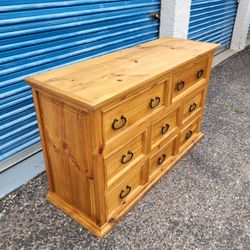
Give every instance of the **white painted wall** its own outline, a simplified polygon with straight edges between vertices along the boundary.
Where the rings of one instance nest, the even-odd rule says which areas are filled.
[[[238,51],[244,49],[246,45],[246,41],[248,32],[248,29],[250,21],[250,0],[240,0],[237,12],[232,39],[230,48],[233,50],[237,50]]]
[[[169,36],[167,37],[187,38],[188,34],[189,19],[190,17],[191,0],[161,0],[161,8],[160,29],[160,37]]]

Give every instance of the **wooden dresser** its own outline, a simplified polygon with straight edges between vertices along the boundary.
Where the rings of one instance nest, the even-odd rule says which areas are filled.
[[[157,40],[97,58],[82,62],[27,78],[26,80],[32,87],[44,154],[49,190],[47,198],[58,207],[99,237],[103,237],[132,206],[195,144],[201,139],[202,135],[200,131],[201,123],[213,54],[218,45],[171,38],[163,38]]]

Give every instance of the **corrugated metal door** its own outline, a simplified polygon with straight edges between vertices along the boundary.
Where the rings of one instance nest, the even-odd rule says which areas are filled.
[[[227,49],[230,46],[233,29],[237,11],[238,4],[236,0],[192,0],[191,4],[191,8],[188,38],[194,40],[216,43],[220,43],[221,45],[220,51]]]
[[[74,0],[66,1],[44,0],[1,0],[0,5],[0,128],[0,162],[5,159],[40,141],[39,134],[30,87],[24,83],[23,79],[32,74],[98,56],[158,38],[159,28],[159,21],[149,18],[149,13],[160,12],[160,0],[130,0],[126,1],[110,0]]]

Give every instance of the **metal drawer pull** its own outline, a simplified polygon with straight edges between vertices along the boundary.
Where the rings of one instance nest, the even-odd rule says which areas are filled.
[[[122,199],[125,198],[130,192],[132,188],[130,187],[132,186],[127,185],[126,188],[127,192],[123,190],[121,191],[119,196],[121,200]]]
[[[183,81],[181,81],[177,83],[176,86],[177,91],[181,91],[184,87],[185,86],[185,82]]]
[[[186,135],[185,139],[187,139],[187,140],[191,137],[193,132],[190,130]]]
[[[160,165],[165,161],[166,157],[166,156],[164,153],[161,158],[160,156],[158,159],[158,163],[157,161],[158,165]]]
[[[121,161],[122,164],[125,164],[132,160],[132,159],[134,155],[132,151],[131,153],[130,149],[127,154],[127,157],[124,153],[122,156]],[[129,156],[127,159],[128,154]]]
[[[203,76],[204,72],[204,70],[203,69],[199,69],[197,72],[197,78],[201,78]]]
[[[168,130],[170,126],[169,124],[164,125],[166,126],[162,126],[161,131],[162,134],[165,134]]]
[[[197,107],[196,103],[192,103],[194,104],[191,104],[189,108],[189,112],[193,112],[196,108]]]
[[[151,99],[150,102],[150,108],[152,109],[156,107],[160,104],[160,98],[158,95],[155,99]]]
[[[117,123],[120,121],[118,119],[114,119],[113,123],[112,124],[112,128],[113,130],[117,130],[125,126],[125,125],[127,121],[126,117],[122,115],[120,118],[120,119],[122,122],[120,126],[116,126],[116,122]]]

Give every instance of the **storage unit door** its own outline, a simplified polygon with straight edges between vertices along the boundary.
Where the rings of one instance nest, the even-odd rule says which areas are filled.
[[[191,5],[189,28],[188,39],[195,40],[221,44],[221,49],[220,47],[219,52],[229,48],[231,41],[237,9],[238,4],[237,0],[192,0]]]
[[[33,74],[94,57],[129,47],[158,38],[159,24],[158,20],[150,18],[149,14],[160,11],[160,0],[130,0],[126,1],[110,0],[70,0],[66,1],[46,0],[1,0],[0,5],[0,128],[0,162],[5,160],[39,141],[39,134],[30,87],[22,79]]]

